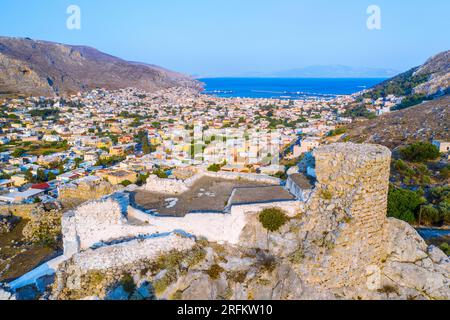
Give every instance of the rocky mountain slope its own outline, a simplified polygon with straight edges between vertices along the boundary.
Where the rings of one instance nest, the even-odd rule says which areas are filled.
[[[151,91],[169,87],[182,86],[200,88],[200,83],[184,75],[155,66],[142,63],[130,62],[109,55],[90,47],[67,45],[43,41],[37,41],[29,39],[0,37],[0,94],[16,94],[54,96],[56,93],[61,95],[75,93],[100,87],[112,90],[129,87],[133,87],[144,90]]]
[[[446,51],[439,54],[429,59],[425,64],[420,67],[415,71],[414,76],[429,75],[428,81],[425,82],[415,87],[413,91],[417,94],[421,94],[432,95],[438,92],[447,90],[450,86],[450,51]]]
[[[363,122],[356,122],[349,126],[347,133],[343,138],[354,142],[364,142],[382,144],[392,149],[398,146],[409,143],[419,141],[424,141],[433,139],[444,140],[450,140],[450,95],[445,96],[432,101],[425,102],[416,106],[387,114],[372,120],[368,120]]]
[[[393,94],[397,96],[416,97],[428,97],[445,93],[448,93],[450,85],[450,51],[445,51],[432,57],[423,64],[384,82],[376,86],[367,92],[364,96],[374,98],[384,97],[390,94]]]

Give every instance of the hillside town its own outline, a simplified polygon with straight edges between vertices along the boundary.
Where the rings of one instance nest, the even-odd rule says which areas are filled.
[[[143,183],[148,173],[169,174],[171,169],[179,167],[217,165],[221,170],[237,172],[262,172],[272,174],[285,172],[286,168],[280,164],[280,160],[297,158],[320,144],[320,139],[340,125],[353,120],[342,116],[351,97],[341,97],[332,102],[316,101],[294,101],[263,99],[226,99],[203,95],[191,89],[177,88],[150,94],[134,89],[126,89],[118,91],[94,90],[89,93],[54,99],[32,97],[6,100],[1,104],[0,119],[0,202],[9,203],[51,202],[58,198],[58,190],[68,184],[76,184],[87,176],[108,180],[113,185]]]
[[[65,98],[30,97],[4,100],[0,105],[0,203],[45,203],[57,201],[60,190],[68,185],[77,185],[89,176],[90,180],[105,180],[115,185],[143,184],[150,173],[169,178],[174,168],[201,167],[216,171],[251,173],[261,173],[283,177],[291,166],[305,154],[332,138],[344,134],[346,126],[356,119],[347,112],[356,102],[357,96],[338,96],[331,100],[298,100],[231,98],[221,98],[202,94],[195,90],[186,88],[165,89],[152,94],[130,88],[111,92],[99,89]],[[362,104],[369,105],[374,114],[382,115],[395,105],[395,98],[371,100],[364,99]],[[448,142],[438,142],[444,150]]]

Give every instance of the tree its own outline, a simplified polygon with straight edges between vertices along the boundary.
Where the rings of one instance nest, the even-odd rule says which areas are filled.
[[[51,181],[56,179],[56,175],[52,172],[50,171],[48,174],[48,180]]]
[[[29,182],[34,182],[34,177],[32,173],[32,171],[33,170],[29,169],[25,172],[25,179]]]
[[[47,181],[47,177],[45,173],[42,169],[38,169],[37,172],[36,181],[39,182],[45,182]]]
[[[19,157],[20,157],[27,151],[21,148],[17,148],[17,150],[16,148],[12,154],[12,157],[16,158]]]
[[[450,165],[448,165],[440,170],[440,174],[443,179],[448,179],[450,176]]]
[[[420,207],[426,200],[417,192],[412,191],[395,187],[391,185],[388,196],[388,216],[396,218],[407,222],[412,223],[416,222],[416,215]]]
[[[403,159],[415,162],[423,162],[429,160],[433,160],[437,159],[440,155],[439,149],[434,145],[430,143],[424,142],[417,142],[400,149],[400,153]]]
[[[149,154],[153,152],[154,151],[149,141],[147,132],[145,131],[140,131],[138,134],[138,139],[142,146],[142,150],[144,154]]]
[[[423,206],[420,208],[419,223],[420,224],[433,225],[439,222],[440,220],[440,215],[439,210],[434,207],[434,206],[430,204],[430,205]]]
[[[81,158],[76,158],[75,160],[74,158],[75,166],[75,167],[79,167],[79,166],[83,161],[83,159]]]

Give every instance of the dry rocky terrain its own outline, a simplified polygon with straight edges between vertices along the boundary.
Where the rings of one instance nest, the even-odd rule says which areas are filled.
[[[349,126],[347,133],[342,139],[354,142],[359,142],[374,143],[383,145],[393,149],[399,146],[418,141],[429,141],[433,139],[442,140],[446,141],[450,140],[450,96],[447,95],[438,99],[421,104],[413,107],[383,115],[372,120],[367,120],[360,122],[356,122]]]
[[[141,63],[130,62],[108,55],[90,47],[66,45],[44,41],[36,41],[31,39],[0,37],[0,94],[11,95],[19,94],[24,95],[49,96],[71,94],[99,88],[103,88],[112,90],[133,87],[151,92],[160,89],[181,86],[199,88],[201,84],[184,75],[155,66]]]

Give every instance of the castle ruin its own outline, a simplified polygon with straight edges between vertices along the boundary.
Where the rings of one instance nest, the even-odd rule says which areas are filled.
[[[63,219],[64,255],[40,270],[51,271],[61,274],[71,264],[70,270],[87,273],[89,269],[104,270],[125,266],[173,251],[181,243],[185,244],[180,250],[193,246],[196,238],[234,248],[242,248],[265,251],[282,261],[291,260],[292,256],[301,256],[301,263],[295,266],[295,276],[300,277],[305,285],[346,295],[345,288],[355,288],[367,294],[376,294],[384,285],[397,279],[395,285],[401,286],[408,276],[415,278],[426,272],[433,277],[420,288],[438,297],[450,296],[449,281],[450,261],[434,248],[428,248],[415,231],[405,223],[386,218],[391,152],[383,146],[345,143],[323,146],[313,152],[314,161],[311,167],[290,177],[286,186],[282,188],[278,185],[234,188],[222,212],[184,212],[177,216],[167,216],[145,210],[133,204],[129,192],[118,192],[99,201],[90,202],[66,214]],[[155,186],[172,191],[166,194],[171,203],[192,187],[194,181],[201,181],[201,177],[212,174],[199,172],[187,182],[179,181],[167,181],[163,183],[153,176],[142,190],[153,191]],[[258,214],[266,208],[278,208],[284,211],[289,218],[289,222],[278,232],[268,233],[258,221]],[[255,182],[274,183],[273,178],[255,175],[227,174],[220,177],[228,182],[246,179]],[[38,271],[10,283],[12,288],[19,288],[28,284],[40,276]],[[199,201],[213,196],[199,186]],[[247,194],[253,193],[266,195],[248,202]],[[406,285],[405,294],[412,294],[420,289]],[[290,298],[307,298],[303,292]],[[403,274],[402,267],[407,264],[409,274]],[[407,246],[409,255],[405,254],[400,246]],[[139,254],[123,254],[129,249]],[[314,172],[314,177],[307,177],[306,172]],[[77,261],[83,264],[75,268]],[[190,198],[186,203],[193,204]]]

